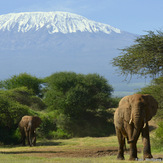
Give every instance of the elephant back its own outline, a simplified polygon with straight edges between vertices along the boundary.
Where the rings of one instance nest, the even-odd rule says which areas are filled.
[[[126,105],[129,105],[129,100],[130,96],[126,96],[122,98],[119,103],[119,108],[125,106],[126,108]]]
[[[32,120],[32,116],[28,116],[26,115],[25,117],[24,115],[19,123],[19,127],[27,127],[30,120],[31,122]]]

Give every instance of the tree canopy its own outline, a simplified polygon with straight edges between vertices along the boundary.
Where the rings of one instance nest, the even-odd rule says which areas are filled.
[[[36,77],[26,73],[20,73],[22,74],[12,76],[11,78],[4,80],[0,81],[0,88],[2,88],[7,89],[7,90],[16,88],[25,87],[29,90],[30,90],[36,95],[40,95],[41,91],[41,85],[43,82],[42,80]]]
[[[87,110],[94,110],[101,109],[105,108],[105,109],[109,107],[109,103],[108,99],[111,95],[111,93],[113,89],[107,82],[107,80],[100,76],[96,74],[89,74],[87,75],[77,74],[73,72],[59,72],[61,73],[56,73],[47,78],[46,81],[48,84],[48,89],[45,95],[44,99],[47,106],[53,110],[59,110],[65,114],[70,116],[77,116],[83,112]]]
[[[139,37],[135,40],[135,44],[123,49],[121,49],[123,55],[113,58],[112,64],[120,70],[121,75],[123,75],[127,77],[129,75],[137,75],[141,77],[145,77],[149,76],[154,78],[158,76],[162,76],[163,74],[163,33],[162,31],[158,31],[154,32],[153,31],[149,31],[147,35],[144,35]]]

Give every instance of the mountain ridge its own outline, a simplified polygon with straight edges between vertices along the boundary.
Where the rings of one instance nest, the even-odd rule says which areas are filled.
[[[110,25],[97,22],[88,19],[82,16],[75,14],[74,14],[67,12],[61,12],[58,11],[54,12],[31,12],[13,13],[2,15],[0,15],[0,30],[5,31],[7,30],[10,31],[16,28],[18,32],[27,32],[31,30],[31,29],[35,29],[36,31],[42,28],[46,28],[50,34],[56,33],[60,32],[65,34],[68,33],[73,33],[78,31],[83,32],[92,32],[96,33],[99,32],[103,32],[107,34],[108,34],[112,33],[110,32],[121,33],[120,29],[110,26]]]

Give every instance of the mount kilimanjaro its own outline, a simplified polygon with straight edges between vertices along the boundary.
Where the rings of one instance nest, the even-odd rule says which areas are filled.
[[[43,28],[46,28],[49,34],[57,33],[60,32],[65,34],[68,33],[74,33],[79,31],[82,32],[94,32],[96,33],[101,31],[107,34],[110,34],[113,30],[113,32],[120,33],[120,30],[109,25],[104,24],[89,20],[84,17],[74,14],[63,12],[46,12],[48,13],[40,12],[33,12],[29,13],[21,13],[13,14],[1,15],[0,18],[1,22],[0,23],[0,30],[4,31],[6,30],[10,31],[12,30],[16,30],[17,32],[21,32],[23,33],[32,30],[38,31]]]
[[[84,74],[91,73],[97,73],[107,78],[110,84],[114,87],[116,95],[123,94],[132,93],[135,88],[135,83],[140,82],[135,80],[129,85],[126,83],[122,82],[123,78],[115,74],[115,69],[112,67],[111,62],[112,58],[120,55],[120,51],[117,49],[121,49],[131,45],[136,37],[136,35],[121,30],[112,26],[90,20],[82,16],[66,12],[26,12],[22,13],[13,13],[4,15],[0,15],[0,80],[3,80],[19,73],[26,72],[39,77],[45,77],[50,75],[53,73],[61,71],[71,71]]]

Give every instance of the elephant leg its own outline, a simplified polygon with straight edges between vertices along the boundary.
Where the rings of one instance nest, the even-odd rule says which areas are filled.
[[[137,159],[137,149],[136,145],[137,141],[135,143],[135,141],[131,143],[130,144],[130,156],[129,160],[133,160]]]
[[[31,146],[32,146],[31,137],[31,131],[29,130],[27,130],[27,135],[28,145]]]
[[[32,145],[33,144],[35,147],[36,145],[36,137],[33,137]]]
[[[26,137],[28,141],[28,137],[27,128],[25,127],[21,130],[22,138],[22,145],[25,146],[26,144]]]
[[[122,160],[124,160],[124,141],[125,143],[124,138],[121,132],[117,127],[116,129],[116,133],[118,140],[119,145],[117,159]]]
[[[25,139],[26,139],[25,135],[23,135],[22,139],[22,143],[24,147],[25,145]]]
[[[146,123],[146,127],[142,129],[142,139],[144,148],[143,151],[143,156],[144,160],[146,158],[153,158],[152,154],[151,153],[150,143],[149,130],[148,123]]]
[[[22,144],[24,147],[25,145],[25,141],[26,137],[25,132],[23,129],[21,132]]]
[[[126,141],[125,140],[125,136],[124,138],[124,151],[127,151]]]
[[[29,132],[27,132],[27,137],[28,145],[30,145],[30,139]]]
[[[32,143],[35,147],[36,145],[36,135],[35,131],[33,131],[32,138]]]

